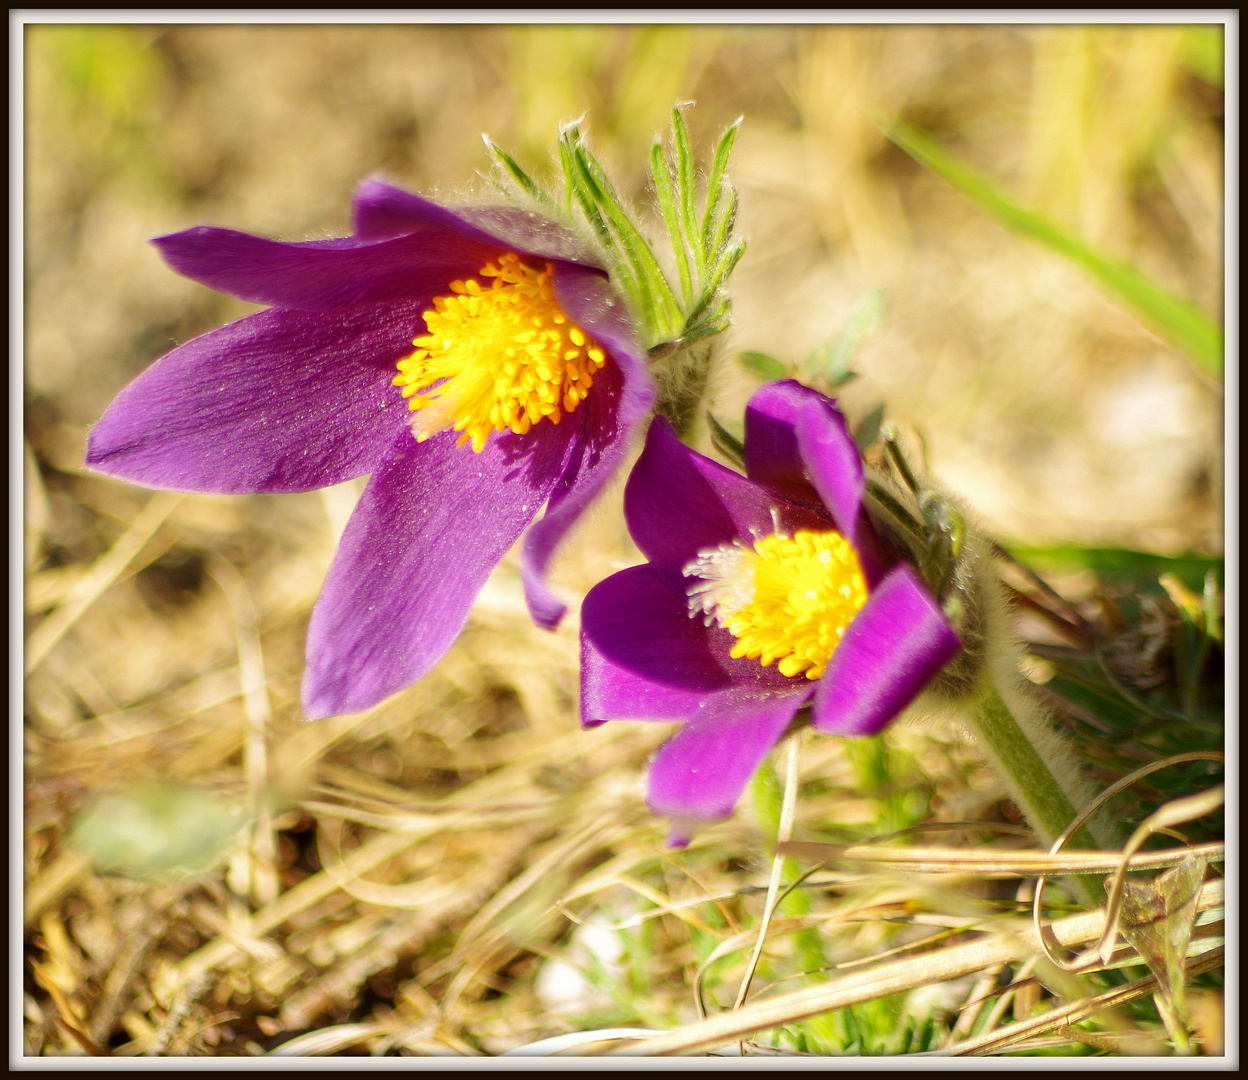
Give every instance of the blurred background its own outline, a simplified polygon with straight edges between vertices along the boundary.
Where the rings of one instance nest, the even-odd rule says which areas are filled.
[[[352,189],[372,174],[443,199],[489,192],[485,132],[533,173],[553,180],[558,125],[577,116],[622,193],[647,208],[646,155],[680,100],[703,162],[726,125],[745,117],[730,166],[748,250],[731,283],[736,319],[711,391],[717,415],[736,416],[756,383],[732,353],[756,349],[793,364],[846,329],[867,305],[877,314],[840,401],[856,417],[882,404],[935,476],[1007,544],[1113,546],[1166,555],[1222,553],[1222,388],[1103,293],[1076,267],[1004,228],[882,136],[878,123],[902,119],[927,132],[1012,197],[1220,320],[1223,300],[1223,40],[1220,26],[30,26],[25,26],[25,539],[27,646],[27,1053],[255,1054],[303,1037],[302,1053],[490,1053],[592,1022],[667,1025],[694,1017],[689,976],[741,913],[636,919],[656,905],[765,879],[763,824],[750,804],[684,855],[668,854],[641,798],[645,761],[666,732],[628,723],[577,730],[575,617],[554,636],[530,628],[510,560],[485,589],[464,636],[427,680],[366,715],[306,725],[297,705],[305,623],[357,489],[271,497],[158,496],[83,471],[85,433],[120,388],[172,346],[255,309],[168,271],[147,239],[202,223],[291,240],[347,234]],[[832,824],[865,836],[925,820],[985,816],[1002,795],[954,727],[900,728],[884,743],[810,742],[798,822],[813,837]],[[571,597],[636,557],[609,499],[570,544],[556,576]],[[571,908],[600,925],[634,922],[605,945],[572,934]],[[823,943],[848,955],[892,931]]]

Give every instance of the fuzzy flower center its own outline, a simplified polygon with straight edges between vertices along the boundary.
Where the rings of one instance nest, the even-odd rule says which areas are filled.
[[[685,575],[702,579],[689,587],[690,616],[702,613],[708,625],[713,621],[729,630],[737,640],[730,655],[757,659],[765,666],[775,662],[782,675],[820,678],[848,626],[867,599],[867,586],[855,551],[839,532],[799,530],[793,536],[771,535],[755,540],[749,548],[739,541],[703,551],[682,569]]]
[[[410,424],[419,442],[449,428],[460,433],[459,446],[471,440],[473,451],[480,452],[491,432],[507,430],[523,435],[544,418],[557,425],[563,412],[573,412],[591,389],[594,373],[606,363],[604,349],[565,316],[555,300],[548,263],[535,268],[508,252],[479,270],[478,278],[450,282],[451,295],[433,298],[433,309],[422,313],[429,333],[413,340],[417,352],[397,363],[400,374],[393,379],[415,413]]]

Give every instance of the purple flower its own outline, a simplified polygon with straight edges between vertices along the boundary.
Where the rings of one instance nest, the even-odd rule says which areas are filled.
[[[684,845],[698,824],[727,818],[754,771],[808,702],[814,728],[837,736],[878,733],[912,701],[962,646],[944,614],[914,570],[884,547],[863,510],[864,472],[858,449],[833,401],[793,381],[768,384],[755,393],[746,410],[744,478],[682,445],[662,418],[655,420],[625,491],[625,511],[631,535],[649,562],[606,578],[589,592],[582,609],[582,723],[588,728],[612,719],[678,721],[684,728],[660,748],[650,770],[648,800],[651,810],[673,819],[669,843]]]
[[[121,392],[91,432],[86,462],[100,472],[153,488],[220,493],[299,492],[372,474],[339,546],[309,624],[303,700],[309,718],[362,711],[424,675],[439,660],[465,623],[471,603],[494,566],[546,503],[546,514],[526,533],[521,569],[530,610],[539,623],[553,627],[565,611],[544,580],[555,546],[620,464],[631,432],[649,415],[654,391],[624,305],[595,257],[566,226],[510,205],[448,208],[372,179],[355,193],[352,236],[311,242],[276,242],[220,228],[195,228],[153,241],[173,269],[216,289],[269,307],[173,349]]]

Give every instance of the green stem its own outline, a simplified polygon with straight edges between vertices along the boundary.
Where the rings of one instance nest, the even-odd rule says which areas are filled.
[[[1065,830],[1076,815],[1076,809],[1051,766],[1062,763],[1046,761],[1036,745],[1043,741],[1028,734],[995,685],[984,685],[980,697],[970,705],[966,719],[990,760],[1004,779],[1032,827],[1038,832],[1046,845],[1051,845]],[[1095,851],[1097,845],[1085,826],[1081,826],[1070,839],[1070,847]],[[1044,742],[1055,745],[1057,737],[1054,732],[1046,732]],[[1026,717],[1026,726],[1033,726],[1035,717]]]

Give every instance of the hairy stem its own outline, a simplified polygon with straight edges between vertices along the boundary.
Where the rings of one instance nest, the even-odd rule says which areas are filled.
[[[980,696],[968,706],[965,718],[992,763],[1006,782],[1011,794],[1046,845],[1051,845],[1075,818],[1076,808],[1067,789],[1059,779],[1059,770],[1065,772],[1062,750],[1055,733],[1046,728],[1041,739],[1033,729],[1044,720],[1034,715],[1024,715],[1024,710],[1012,711],[996,686],[987,680]],[[1092,851],[1097,845],[1086,826],[1081,826],[1071,838],[1071,846]]]

